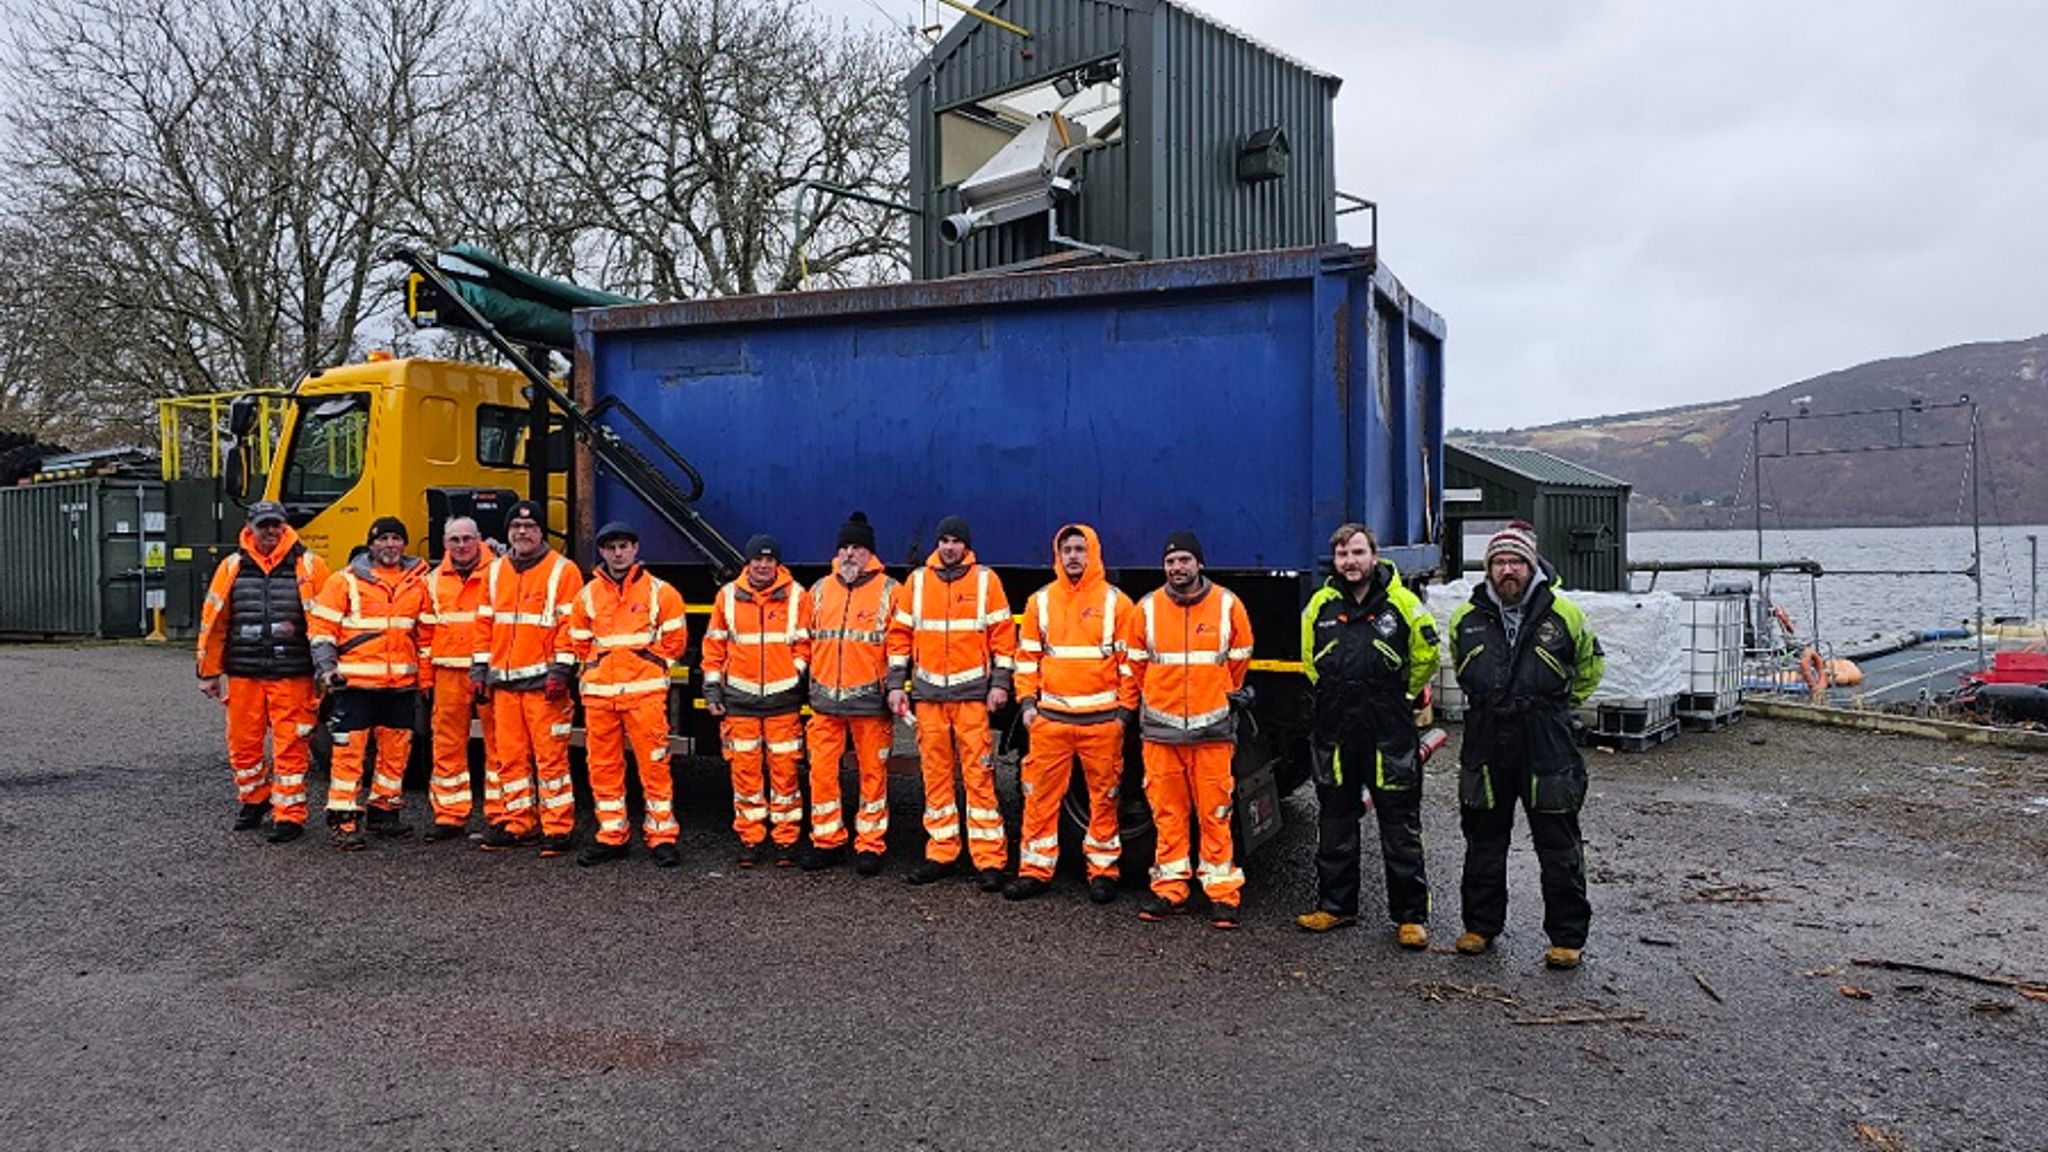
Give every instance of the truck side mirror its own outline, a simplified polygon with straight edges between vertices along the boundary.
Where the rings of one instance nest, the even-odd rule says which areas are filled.
[[[247,440],[256,427],[259,414],[259,403],[256,397],[247,395],[234,398],[229,404],[227,423],[229,433],[238,441]]]

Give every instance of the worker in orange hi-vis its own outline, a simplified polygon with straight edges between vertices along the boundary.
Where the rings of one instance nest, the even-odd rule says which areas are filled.
[[[782,549],[774,537],[759,533],[747,541],[745,572],[716,592],[702,647],[703,695],[708,712],[720,718],[723,750],[730,768],[734,799],[734,829],[740,841],[737,865],[748,869],[758,864],[764,843],[773,835],[776,867],[795,866],[803,818],[801,782],[803,680],[809,661],[809,601],[781,562]]]
[[[811,791],[811,850],[800,861],[806,870],[820,870],[842,863],[849,836],[841,782],[842,761],[850,744],[854,754],[859,788],[858,807],[852,814],[855,871],[865,877],[881,872],[888,828],[888,761],[894,732],[887,697],[891,635],[888,628],[901,588],[875,556],[875,530],[858,510],[838,529],[834,570],[810,588],[810,702],[813,714],[806,729]],[[902,637],[899,654],[908,657],[908,637]]]
[[[309,739],[317,722],[318,704],[305,616],[329,574],[324,563],[304,546],[288,523],[285,506],[271,500],[252,504],[236,553],[225,558],[213,574],[200,616],[197,641],[197,673],[203,694],[225,705],[228,758],[241,806],[233,828],[253,831],[271,816],[270,843],[286,843],[301,836],[308,811],[306,775],[311,760]],[[265,765],[265,735],[270,739],[272,768]]]
[[[324,584],[308,624],[317,685],[331,698],[328,726],[334,740],[326,812],[334,844],[348,851],[366,847],[360,791],[366,766],[370,773],[368,831],[391,839],[411,832],[402,817],[404,775],[410,758],[421,683],[429,673],[419,649],[420,619],[428,606],[429,565],[406,552],[410,534],[401,519],[385,516],[372,522],[366,548]],[[372,741],[377,751],[373,768],[367,765]]]
[[[598,823],[596,842],[579,853],[577,864],[592,867],[627,855],[629,836],[625,758],[630,743],[643,795],[643,836],[656,866],[673,867],[680,863],[670,764],[668,707],[671,665],[682,656],[688,641],[684,599],[673,586],[647,572],[638,564],[639,536],[631,526],[617,520],[602,527],[595,538],[601,560],[570,609],[565,636],[580,668],[580,692],[584,707],[589,780]]]
[[[1138,636],[1138,620],[1132,600],[1107,580],[1095,531],[1085,524],[1068,524],[1055,533],[1053,550],[1058,578],[1029,598],[1022,613],[1016,672],[1017,697],[1030,742],[1021,772],[1024,801],[1017,878],[1005,886],[1006,899],[1026,900],[1046,892],[1058,862],[1060,810],[1069,788],[1074,760],[1079,759],[1088,791],[1090,816],[1083,846],[1092,901],[1106,904],[1115,898],[1120,874],[1119,793],[1124,764],[1124,732],[1138,704],[1138,683],[1127,653]]]
[[[544,535],[545,510],[538,502],[522,499],[508,509],[506,528],[510,551],[492,563],[486,574],[486,593],[477,610],[472,686],[491,703],[497,743],[496,766],[504,820],[487,830],[480,846],[488,851],[504,851],[537,841],[541,857],[562,856],[574,850],[574,797],[568,752],[575,711],[571,690],[575,659],[562,636],[569,607],[584,584],[579,568],[547,545]]]
[[[1237,927],[1243,876],[1234,859],[1231,822],[1234,800],[1235,709],[1250,704],[1245,682],[1254,642],[1248,615],[1238,597],[1202,575],[1203,552],[1195,533],[1183,530],[1169,534],[1164,550],[1165,585],[1139,601],[1140,641],[1131,648],[1131,661],[1141,678],[1141,729],[1147,795],[1158,831],[1150,897],[1139,907],[1140,919],[1154,922],[1187,909],[1191,872],[1210,901],[1212,926],[1223,930]],[[1199,826],[1199,865],[1191,870],[1190,817]]]
[[[428,575],[428,605],[421,619],[421,655],[431,674],[423,683],[430,701],[433,760],[429,789],[432,823],[422,838],[434,841],[464,837],[474,801],[469,756],[472,720],[479,721],[487,773],[482,806],[487,824],[503,822],[501,798],[491,757],[495,742],[490,705],[478,701],[469,679],[474,658],[476,614],[486,592],[486,573],[491,560],[474,519],[456,516],[443,524],[443,561]]]
[[[963,517],[950,514],[937,524],[935,548],[924,565],[912,573],[890,626],[899,646],[907,642],[908,656],[892,658],[889,705],[898,716],[912,715],[907,686],[916,690],[915,720],[925,793],[926,859],[906,877],[911,884],[929,884],[955,872],[961,851],[961,823],[954,778],[956,765],[966,797],[966,845],[983,891],[993,893],[1004,888],[1008,847],[993,774],[990,712],[1007,705],[1014,678],[1017,627],[1000,580],[972,554],[970,527]]]

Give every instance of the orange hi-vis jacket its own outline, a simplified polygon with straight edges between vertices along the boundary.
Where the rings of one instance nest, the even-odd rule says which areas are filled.
[[[1106,580],[1097,534],[1087,525],[1066,525],[1054,536],[1055,581],[1030,597],[1023,612],[1016,667],[1017,695],[1020,703],[1030,703],[1044,717],[1070,723],[1099,723],[1114,720],[1120,712],[1135,712],[1139,697],[1138,679],[1128,657],[1129,647],[1142,641],[1139,616],[1130,598]],[[1068,578],[1061,566],[1057,542],[1072,531],[1079,531],[1089,546],[1086,566],[1078,580]]]
[[[702,646],[703,696],[707,704],[719,704],[737,716],[770,716],[800,711],[804,698],[802,680],[810,659],[810,602],[786,568],[779,567],[768,589],[756,591],[743,577],[722,587],[716,595]]]
[[[1235,725],[1230,696],[1243,688],[1255,642],[1246,610],[1234,594],[1203,577],[1193,602],[1182,605],[1163,586],[1139,601],[1140,635],[1130,650],[1131,663],[1141,678],[1141,735],[1147,740],[1176,745],[1234,741]]]
[[[365,551],[328,579],[313,607],[308,627],[316,669],[338,671],[350,689],[409,690],[432,678],[420,656],[419,622],[428,605],[429,567],[417,557],[405,555],[395,568],[377,567]]]
[[[886,575],[882,563],[871,556],[856,582],[849,587],[835,572],[820,579],[809,591],[810,674],[810,705],[818,713],[841,716],[886,716],[889,664],[893,643],[907,661],[909,636],[897,637],[888,629],[902,586]]]
[[[516,690],[534,688],[556,668],[563,677],[571,676],[575,658],[561,636],[569,608],[584,584],[581,572],[572,562],[549,548],[524,565],[509,553],[492,563],[486,577],[486,592],[477,609],[475,661],[488,666],[487,683]]]
[[[468,670],[474,662],[477,649],[477,613],[488,589],[487,576],[494,558],[487,552],[479,556],[477,564],[465,576],[446,557],[427,577],[428,601],[423,614],[420,645],[422,661],[433,668]]]
[[[635,564],[623,581],[613,579],[601,564],[589,579],[569,609],[565,638],[581,670],[581,693],[587,709],[599,701],[616,701],[620,706],[653,694],[664,698],[670,686],[669,666],[683,655],[688,639],[684,600],[677,589]]]
[[[971,549],[965,554],[958,574],[949,581],[935,549],[923,566],[911,574],[891,623],[892,651],[908,646],[907,656],[891,658],[889,689],[903,688],[908,679],[913,695],[925,703],[959,702],[984,699],[991,688],[1011,689],[1015,667],[1016,623],[1004,589],[992,570],[979,565]]]
[[[273,554],[260,553],[253,528],[245,525],[240,534],[240,550],[222,561],[212,577],[201,612],[196,647],[198,677],[209,679],[238,670],[228,668],[231,645],[242,660],[264,667],[240,672],[245,675],[311,675],[303,629],[318,595],[330,574],[323,560],[305,548],[292,528],[287,525]],[[238,581],[259,592],[258,581],[244,579],[243,564],[253,564],[267,584],[289,562],[297,596],[296,612],[281,611],[291,605],[257,603],[229,608]],[[261,635],[233,636],[238,627]],[[294,672],[270,671],[293,665],[299,670]]]

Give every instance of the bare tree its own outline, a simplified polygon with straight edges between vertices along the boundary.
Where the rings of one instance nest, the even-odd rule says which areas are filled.
[[[811,275],[827,283],[861,282],[897,274],[907,258],[902,226],[885,210],[844,199],[817,197],[805,235],[796,236],[796,192],[806,180],[830,181],[901,200],[906,185],[906,128],[898,80],[909,60],[900,40],[881,34],[857,34],[823,20],[794,0],[573,0],[547,8],[558,26],[541,44],[501,43],[500,65],[514,77],[546,150],[537,160],[558,175],[550,184],[555,213],[544,226],[563,236],[609,289],[663,299],[791,289],[803,278],[800,243]]]
[[[455,39],[449,0],[81,0],[32,12],[17,35],[15,79],[9,111],[21,198],[40,204],[86,290],[73,323],[118,331],[122,348],[81,348],[104,373],[142,395],[278,385],[354,351],[376,249],[402,205],[390,186],[424,162],[407,151],[410,118],[420,114],[429,61]]]

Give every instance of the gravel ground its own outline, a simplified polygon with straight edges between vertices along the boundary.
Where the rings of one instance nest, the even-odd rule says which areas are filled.
[[[1244,930],[1226,935],[1192,919],[1150,926],[1135,919],[1135,887],[1109,909],[1090,906],[1070,876],[1043,900],[1014,906],[961,882],[914,890],[900,881],[918,851],[915,786],[898,782],[889,870],[881,877],[730,869],[731,840],[714,770],[699,765],[685,790],[684,868],[658,872],[641,855],[603,870],[414,839],[341,855],[318,832],[282,848],[227,830],[234,811],[216,706],[198,696],[182,649],[0,647],[0,1130],[7,1148],[1174,1148],[2048,1148],[2048,1005],[1996,986],[1850,964],[1865,957],[2048,980],[2048,766],[2020,755],[1751,720],[1639,755],[1598,755],[1586,812],[1596,922],[1584,969],[1545,972],[1533,856],[1517,845],[1510,932],[1482,959],[1453,956],[1460,852],[1449,755],[1432,766],[1426,809],[1438,948],[1398,952],[1369,885],[1366,928],[1309,938],[1290,925],[1309,900],[1313,800],[1288,800],[1289,829],[1250,863]]]

